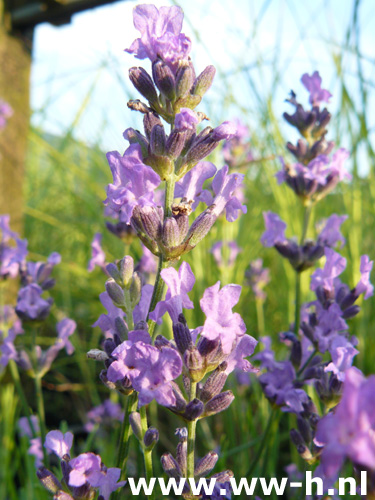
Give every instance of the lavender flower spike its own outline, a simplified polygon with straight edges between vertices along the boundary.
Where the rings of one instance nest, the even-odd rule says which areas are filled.
[[[325,249],[326,262],[323,269],[317,269],[311,277],[311,283],[310,288],[314,291],[321,286],[327,291],[332,291],[334,288],[334,279],[338,277],[346,268],[346,259],[336,252],[327,246]]]
[[[203,326],[203,330],[201,335],[210,340],[220,340],[222,345],[223,352],[227,354],[231,352],[234,342],[244,335],[246,331],[246,326],[240,315],[232,312],[232,308],[236,305],[239,300],[241,290],[241,286],[232,284],[224,286],[220,291],[220,280],[216,284],[206,289],[200,302],[201,308],[206,316],[206,320]]]
[[[184,14],[181,8],[176,6],[168,7],[161,7],[159,11],[156,6],[149,4],[143,4],[135,7],[133,13],[134,26],[141,34],[141,38],[136,39],[131,46],[126,52],[133,54],[139,59],[143,59],[148,58],[152,63],[159,56],[173,67],[177,65],[180,60],[187,60],[191,47],[191,40],[181,32]]]
[[[215,194],[216,195],[212,202],[214,206],[212,212],[217,218],[225,208],[226,212],[226,219],[230,222],[235,221],[238,217],[240,209],[244,214],[247,213],[247,209],[246,205],[241,205],[240,201],[233,194],[236,189],[242,184],[244,178],[243,174],[228,174],[229,166],[225,166],[220,170],[218,171],[212,183],[212,187]]]
[[[320,76],[318,71],[315,71],[311,76],[306,73],[301,77],[301,81],[307,90],[309,91],[310,95],[309,101],[311,105],[315,106],[319,106],[320,102],[329,102],[329,100],[332,95],[329,91],[321,88],[322,80]]]
[[[92,254],[91,258],[88,265],[88,271],[91,272],[97,266],[103,269],[105,268],[106,257],[104,252],[101,246],[102,237],[102,233],[96,233],[91,244]]]
[[[345,243],[345,239],[340,231],[340,225],[349,217],[346,215],[340,216],[336,214],[333,214],[325,221],[325,225],[318,237],[318,242],[326,246],[334,248],[338,241],[341,243],[341,248]]]

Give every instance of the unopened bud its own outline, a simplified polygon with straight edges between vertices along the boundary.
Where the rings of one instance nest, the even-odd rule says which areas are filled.
[[[162,122],[157,114],[153,112],[150,112],[144,115],[143,122],[144,130],[147,138],[150,140],[152,129],[157,125],[158,125],[162,126]]]
[[[192,87],[194,80],[194,72],[193,68],[189,65],[184,65],[179,68],[176,75],[176,97],[179,98],[185,96],[189,92]]]
[[[121,339],[124,340],[127,338],[128,333],[128,329],[123,318],[119,317],[116,317],[114,321],[116,331]]]
[[[298,429],[300,433],[306,444],[310,443],[312,439],[312,437],[311,428],[309,423],[307,420],[300,416],[298,416],[297,419],[297,423]]]
[[[196,398],[189,402],[185,410],[184,417],[188,420],[192,421],[195,420],[201,416],[203,412],[204,408],[204,406],[203,402]]]
[[[131,307],[134,308],[134,306],[138,304],[141,298],[142,284],[140,276],[135,272],[133,276],[129,291],[131,304]],[[131,314],[131,311],[127,311],[128,314]]]
[[[181,242],[181,240],[179,228],[175,218],[171,217],[167,217],[164,222],[162,233],[162,242],[166,247],[171,248],[178,246]]]
[[[183,356],[183,360],[185,365],[189,372],[190,376],[194,382],[199,382],[203,378],[205,374],[205,370],[202,357],[197,348],[192,344],[185,352]]]
[[[56,494],[59,490],[62,490],[62,486],[54,474],[44,467],[42,465],[36,472],[36,474],[38,478],[44,487],[45,488],[52,494]]]
[[[131,81],[134,86],[140,93],[144,97],[152,104],[158,103],[158,98],[156,90],[153,82],[150,76],[144,68],[140,67],[134,67],[129,69],[129,77]]]
[[[148,236],[153,240],[157,241],[161,238],[162,230],[162,225],[160,217],[159,212],[155,207],[150,206],[146,206],[141,209],[140,213],[140,217],[144,228]]]
[[[226,365],[226,363],[222,363],[206,380],[200,393],[200,397],[203,402],[207,402],[220,393],[224,386],[228,375],[224,371],[222,365]]]
[[[207,234],[215,222],[217,218],[212,212],[211,208],[208,208],[198,216],[191,226],[188,234],[186,238],[190,247],[194,248]]]
[[[112,301],[116,307],[125,307],[125,297],[123,289],[115,282],[113,278],[111,278],[105,283],[105,287],[108,294]]]
[[[166,149],[166,138],[165,131],[163,125],[156,124],[151,130],[150,141],[150,150],[153,155],[160,156],[165,155]]]
[[[140,441],[142,440],[142,430],[141,417],[139,413],[137,412],[131,412],[129,416],[129,422],[133,432],[136,438]]]
[[[215,466],[218,459],[218,454],[214,452],[210,452],[198,461],[195,467],[194,474],[194,476],[204,477],[210,473],[213,469]]]
[[[208,90],[211,86],[216,72],[216,70],[214,66],[211,65],[206,67],[203,71],[196,79],[193,85],[192,93],[198,95],[202,97]]]
[[[169,136],[166,143],[166,151],[167,155],[175,159],[179,157],[185,146],[186,139],[187,135],[187,131],[174,129]]]
[[[130,256],[125,256],[120,262],[120,273],[123,283],[126,288],[130,287],[134,270],[134,261],[132,257]]]
[[[184,354],[187,349],[192,345],[192,337],[189,328],[181,322],[173,324],[173,334],[176,345],[181,354]]]
[[[219,394],[213,398],[207,403],[206,402],[205,408],[204,415],[207,416],[213,415],[225,410],[228,408],[234,399],[234,394],[230,391],[226,391]]]
[[[178,479],[178,478],[182,477],[182,473],[178,463],[177,462],[171,454],[172,453],[164,453],[161,458],[161,462],[164,472],[170,477]]]
[[[145,447],[149,450],[153,448],[158,441],[159,439],[159,433],[157,429],[153,427],[150,427],[146,432],[143,440]]]
[[[109,275],[114,279],[116,283],[120,286],[122,285],[122,278],[118,268],[116,264],[115,263],[111,263],[106,266],[106,270]]]
[[[152,72],[154,81],[156,85],[160,91],[167,99],[171,100],[175,100],[175,79],[173,74],[169,66],[165,62],[160,59],[158,59],[153,62],[152,67]]]

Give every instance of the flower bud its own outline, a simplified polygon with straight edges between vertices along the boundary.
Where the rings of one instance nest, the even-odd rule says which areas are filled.
[[[185,146],[187,135],[187,131],[183,130],[178,130],[174,129],[169,136],[166,143],[166,151],[167,155],[175,159],[179,157]]]
[[[224,362],[207,378],[200,393],[200,397],[203,402],[207,402],[220,393],[224,386],[227,378],[227,376],[224,370],[226,369],[226,363]]]
[[[159,433],[157,429],[153,427],[149,427],[151,428],[148,428],[144,436],[143,442],[144,442],[145,447],[149,450],[153,448],[158,441],[159,439]]]
[[[74,498],[69,494],[62,490],[60,491],[59,491],[54,495],[53,500],[74,500]]]
[[[184,417],[188,420],[192,421],[197,419],[198,418],[202,415],[204,409],[204,405],[203,402],[196,398],[187,404],[184,414]]]
[[[62,486],[54,474],[44,467],[42,465],[36,472],[36,474],[38,478],[44,487],[45,488],[52,494],[56,494],[59,490],[62,490]]]
[[[130,256],[125,256],[120,262],[120,275],[123,283],[126,288],[129,288],[131,284],[132,279],[134,270],[134,261],[132,257]]]
[[[153,240],[157,241],[161,238],[162,232],[162,224],[159,212],[155,207],[149,206],[144,206],[139,212],[142,223],[147,235]]]
[[[176,215],[174,215],[176,221],[179,228],[180,235],[181,239],[181,242],[184,241],[189,229],[189,211],[191,210],[191,206],[189,210],[189,208],[186,209],[186,213],[180,213]],[[174,206],[172,206],[172,212],[174,212]]]
[[[151,153],[157,156],[161,156],[165,154],[166,148],[166,138],[165,131],[163,125],[155,124],[151,131],[150,140],[150,149]]]
[[[192,94],[198,95],[201,97],[203,97],[210,87],[213,81],[216,71],[215,67],[209,64],[203,71],[196,79],[193,85]]]
[[[184,354],[187,349],[192,345],[192,339],[190,331],[188,327],[179,321],[178,323],[173,324],[173,334],[176,345],[181,354]]]
[[[137,272],[133,273],[133,278],[130,287],[129,292],[130,296],[131,306],[132,308],[140,302],[141,296],[142,284],[140,276],[136,273]],[[131,311],[127,311],[128,314],[131,314]]]
[[[172,248],[178,246],[181,242],[181,238],[179,228],[177,223],[174,217],[168,217],[164,221],[162,233],[162,241],[164,245],[168,248]]]
[[[129,416],[129,422],[133,432],[136,438],[140,441],[142,440],[142,429],[141,418],[140,413],[136,412],[132,412]]]
[[[124,131],[123,136],[126,140],[128,140],[130,144],[139,144],[141,148],[143,157],[147,156],[149,143],[147,139],[138,131],[133,129],[134,128],[129,128]]]
[[[175,434],[179,436],[179,442],[176,448],[176,460],[180,467],[181,471],[184,476],[186,475],[187,461],[187,439],[188,435],[187,428],[185,427],[180,429],[176,429]]]
[[[297,418],[297,425],[298,429],[306,444],[310,443],[312,439],[311,427],[310,426],[308,422],[304,418],[299,415]]]
[[[121,286],[122,284],[122,278],[117,266],[115,263],[111,263],[106,266],[106,270],[109,275],[115,280],[117,284]]]
[[[156,90],[153,82],[150,76],[144,68],[140,67],[133,67],[129,69],[129,77],[131,81],[134,86],[140,93],[144,97],[152,104],[158,103],[158,98]]]
[[[183,360],[186,367],[189,372],[190,376],[194,382],[199,382],[204,377],[206,370],[203,363],[203,359],[198,349],[194,345],[190,345],[188,349],[185,352],[183,356]]]
[[[193,68],[189,65],[182,65],[178,70],[176,76],[176,97],[179,98],[185,96],[189,92],[192,87],[194,80],[194,72]]]
[[[143,124],[145,133],[148,140],[150,140],[152,131],[155,126],[158,125],[162,126],[162,122],[157,114],[153,112],[146,113],[143,119]]]
[[[213,469],[215,466],[218,459],[219,458],[217,453],[213,452],[210,452],[202,458],[196,463],[194,471],[194,476],[203,477],[207,476]]]
[[[161,464],[165,473],[170,477],[178,479],[178,478],[182,477],[182,473],[180,468],[177,462],[171,454],[172,453],[166,453],[162,455],[161,460]]]
[[[301,435],[296,429],[292,429],[290,432],[290,436],[293,443],[295,445],[298,452],[303,459],[308,461],[313,458],[311,453],[307,446],[306,445]]]
[[[103,361],[107,360],[109,356],[108,356],[107,352],[97,349],[92,349],[87,352],[87,358],[96,360],[97,361]],[[112,350],[111,353],[113,350],[112,348]]]
[[[158,58],[153,62],[152,67],[152,73],[154,81],[157,87],[164,96],[168,99],[172,101],[175,99],[175,79],[173,74],[169,66],[165,62]]]
[[[217,218],[212,212],[212,209],[209,207],[197,217],[191,226],[186,239],[190,248],[194,248],[207,234],[215,222]]]
[[[105,283],[105,287],[108,294],[112,301],[116,307],[125,307],[125,297],[123,289],[117,284],[113,278],[111,278]]]
[[[230,391],[226,391],[219,394],[210,400],[205,406],[204,416],[210,416],[218,413],[227,409],[230,405],[234,399],[234,394]]]
[[[147,114],[151,112],[151,110],[146,104],[141,101],[137,99],[138,100],[132,100],[128,101],[127,105],[129,109],[136,111],[138,111],[144,114]]]
[[[176,413],[183,413],[185,410],[187,403],[181,390],[178,385],[173,380],[171,383],[172,390],[175,397],[176,401],[173,407],[169,407],[170,409]]]

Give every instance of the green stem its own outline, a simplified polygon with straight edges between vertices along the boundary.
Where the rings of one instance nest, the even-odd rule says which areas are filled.
[[[301,271],[296,271],[295,301],[295,324],[294,331],[296,336],[298,336],[300,323],[301,296]],[[300,245],[303,245],[305,241],[308,229],[309,222],[312,210],[312,204],[309,204],[304,207],[304,210],[302,232],[300,240]]]
[[[155,309],[156,305],[162,298],[164,291],[164,287],[165,283],[161,278],[161,272],[164,268],[168,266],[168,261],[165,261],[162,255],[159,258],[159,264],[154,286],[153,293],[149,309],[149,313]],[[148,318],[149,333],[151,337],[153,337],[153,341],[155,340],[153,336],[156,325],[154,321]]]
[[[252,473],[253,473],[264,450],[265,450],[267,441],[269,437],[270,430],[272,426],[273,419],[275,414],[275,409],[273,408],[270,413],[265,431],[263,435],[262,440],[260,444],[256,454],[253,460],[247,473],[246,472],[246,477],[252,477]]]
[[[315,349],[314,350],[304,364],[298,371],[296,375],[297,375],[297,380],[299,377],[304,371],[308,366],[313,358],[314,358],[318,351],[319,350]]]
[[[257,298],[255,300],[256,304],[257,322],[258,329],[258,333],[260,337],[264,335],[265,330],[264,317],[263,303],[264,303],[263,299]]]
[[[121,480],[125,479],[126,473],[126,465],[128,457],[129,448],[130,442],[130,438],[132,431],[129,420],[129,415],[137,410],[137,393],[133,393],[128,397],[125,411],[120,434],[118,454],[117,458],[116,467],[121,468]]]
[[[46,435],[45,420],[45,413],[43,397],[42,390],[42,377],[36,374],[35,379],[34,377],[37,405],[37,409],[39,421],[41,439],[43,452],[44,461],[44,465],[48,468],[48,458],[46,450],[44,446],[45,439]]]
[[[125,303],[126,315],[126,319],[128,326],[129,330],[134,330],[133,315],[131,304],[130,293],[128,289],[125,289],[124,292]]]
[[[172,206],[174,199],[174,194],[175,188],[176,178],[175,174],[171,174],[170,178],[166,181],[165,200],[164,214],[164,218],[169,217],[172,215]]]
[[[153,476],[152,449],[147,449],[142,443],[142,449],[144,457],[144,461],[146,477],[148,483]],[[148,428],[146,406],[142,406],[139,411],[140,411],[141,419],[142,435],[143,438]],[[149,500],[154,500],[154,493],[153,491],[149,497],[148,495]]]
[[[188,432],[187,455],[187,478],[194,478],[195,460],[195,450],[196,428],[197,420],[193,420],[188,422]],[[197,383],[192,381],[190,383],[190,393],[189,402],[196,398],[196,389]]]
[[[13,380],[15,386],[21,402],[22,407],[30,427],[32,435],[34,439],[37,435],[31,418],[31,414],[21,383],[18,368],[16,364],[13,360],[10,360],[9,363],[10,370]]]

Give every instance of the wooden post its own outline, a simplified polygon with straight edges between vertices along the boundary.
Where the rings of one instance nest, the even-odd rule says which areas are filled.
[[[26,155],[30,113],[29,102],[31,55],[31,38],[22,37],[10,32],[10,22],[9,15],[4,8],[4,0],[0,0],[0,98],[9,103],[13,110],[13,115],[9,120],[6,128],[0,131],[0,214],[8,213],[11,217],[11,228],[22,234],[23,224],[23,208],[24,166]]]

